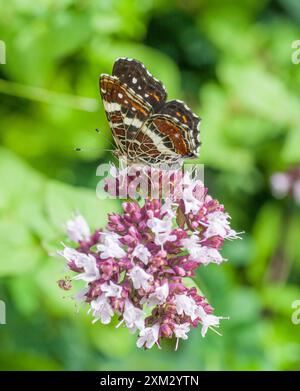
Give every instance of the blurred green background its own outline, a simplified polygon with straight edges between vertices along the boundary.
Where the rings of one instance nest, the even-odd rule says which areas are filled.
[[[300,128],[299,121],[300,67],[291,63],[291,43],[300,37],[300,2],[296,0],[247,0],[243,1],[215,0],[56,0],[0,0],[0,39],[6,43],[6,65],[0,65],[0,297],[6,304],[7,325],[0,325],[0,368],[30,370],[290,370],[300,369],[300,326],[291,322],[292,302],[300,297],[300,209],[291,199],[277,200],[272,197],[268,180],[272,173],[286,169],[300,162]],[[64,236],[62,225],[78,208],[94,228],[105,225],[107,211],[119,210],[119,200],[98,201],[95,194],[97,164],[111,160],[111,136],[98,93],[99,73],[110,73],[115,59],[120,56],[133,57],[142,61],[167,87],[170,98],[183,98],[203,119],[201,131],[202,146],[200,162],[205,164],[205,179],[211,195],[219,199],[231,215],[233,229],[246,231],[242,240],[227,243],[223,252],[229,263],[201,268],[196,279],[219,315],[229,315],[231,319],[222,323],[223,338],[211,333],[203,340],[198,330],[193,330],[188,341],[182,342],[178,352],[173,352],[173,344],[165,344],[162,350],[143,351],[136,348],[135,339],[126,329],[115,330],[113,326],[94,325],[84,309],[77,313],[72,300],[57,287],[56,281],[65,274],[63,261],[47,254],[55,252]],[[86,148],[86,152],[74,153],[74,147]],[[100,135],[93,131],[97,127],[103,131]]]

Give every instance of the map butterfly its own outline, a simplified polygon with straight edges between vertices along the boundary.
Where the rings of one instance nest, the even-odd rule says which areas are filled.
[[[125,158],[132,163],[141,162],[154,165],[180,163],[185,159],[197,157],[200,144],[198,127],[200,120],[182,101],[176,100],[167,101],[167,91],[161,82],[152,76],[143,64],[135,59],[119,58],[114,63],[112,75],[102,74],[100,78],[100,90],[106,114],[117,148],[115,152],[116,156]]]

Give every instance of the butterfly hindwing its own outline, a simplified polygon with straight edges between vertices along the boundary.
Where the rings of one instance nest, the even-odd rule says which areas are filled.
[[[194,144],[194,148],[191,149],[197,150],[200,145],[199,138],[199,128],[200,118],[193,113],[186,105],[184,102],[177,100],[173,100],[166,102],[160,110],[159,113],[169,115],[180,122],[183,126],[183,133],[187,132],[187,136],[190,140],[190,144]],[[185,136],[185,134],[182,135]]]
[[[182,125],[177,119],[169,115],[157,113],[153,115],[145,121],[134,142],[130,146],[129,152],[136,159],[157,164],[160,163],[170,163],[175,162],[181,159],[193,157],[196,153],[195,149],[194,140],[190,137],[191,131],[186,125]]]

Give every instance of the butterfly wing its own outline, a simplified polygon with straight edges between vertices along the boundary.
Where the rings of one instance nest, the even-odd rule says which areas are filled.
[[[189,153],[197,155],[200,144],[199,138],[200,134],[199,126],[201,119],[193,113],[189,107],[182,101],[178,100],[171,100],[163,105],[159,112],[159,113],[168,115],[178,120],[182,127],[182,133],[183,137],[187,140],[189,147]]]
[[[129,146],[134,150],[130,152],[135,158],[152,164],[167,163],[176,163],[188,158],[193,158],[197,157],[200,144],[199,139],[199,128],[200,118],[195,115],[182,101],[173,100],[165,103],[160,109],[159,112],[154,114],[146,120],[136,137],[135,143],[133,143]]]
[[[157,112],[161,108],[165,102],[167,97],[167,93],[165,88],[163,84],[152,75],[140,61],[134,59],[124,58],[120,58],[115,61],[113,69],[113,75],[117,77],[121,82],[125,84],[135,92],[135,94],[139,96],[153,108],[153,112]]]
[[[177,162],[183,159],[197,156],[199,144],[199,133],[198,126],[200,119],[181,101],[172,101],[166,102],[167,94],[164,85],[152,76],[142,63],[136,60],[125,58],[118,58],[114,64],[112,76],[106,75],[100,75],[100,89],[107,117],[118,149],[132,161],[142,161],[146,163],[155,164],[166,162]]]
[[[153,115],[145,121],[141,129],[136,136],[134,142],[132,142],[130,146],[131,150],[130,153],[136,160],[140,160],[150,164],[171,163],[176,163],[186,158],[191,158],[196,156],[196,146],[194,140],[191,136],[191,130],[187,125],[183,125],[179,120],[167,114],[162,114],[158,113]]]
[[[153,111],[151,105],[144,101],[140,96],[136,95],[134,91],[125,84],[120,81],[118,77],[102,74],[100,77],[100,91],[106,114],[111,130],[118,149],[122,155],[127,155],[128,151],[128,145],[142,125],[152,112]]]

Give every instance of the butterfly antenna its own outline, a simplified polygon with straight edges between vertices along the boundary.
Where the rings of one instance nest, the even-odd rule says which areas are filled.
[[[115,148],[115,146],[111,141],[109,138],[104,135],[103,134],[103,133],[100,129],[96,128],[95,130],[97,133],[102,135],[105,139],[107,141]]]
[[[106,141],[110,142],[109,143],[114,149],[110,149],[96,148],[87,148],[75,147],[74,150],[76,152],[83,152],[94,151],[98,151],[113,152],[115,149],[115,146],[108,137],[105,137]],[[100,129],[96,128],[95,131],[99,134],[103,134]]]
[[[114,151],[110,149],[96,148],[85,148],[77,147],[73,149],[75,150],[73,151],[78,152],[82,152],[99,151],[112,152]]]

